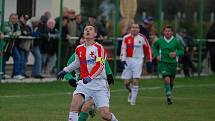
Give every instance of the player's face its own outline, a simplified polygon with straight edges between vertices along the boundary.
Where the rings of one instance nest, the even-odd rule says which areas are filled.
[[[166,38],[168,39],[172,37],[173,33],[172,29],[170,28],[165,28],[163,33]]]
[[[139,30],[139,25],[137,24],[133,24],[131,27],[130,31],[132,35],[137,35],[138,34],[140,29]]]
[[[84,38],[87,39],[92,39],[96,37],[96,35],[95,28],[92,26],[86,26],[84,29]]]

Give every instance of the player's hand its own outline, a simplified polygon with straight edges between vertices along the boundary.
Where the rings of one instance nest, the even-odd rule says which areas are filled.
[[[108,74],[110,75],[107,75],[107,80],[109,85],[112,84],[114,84],[114,79],[112,74]]]
[[[175,58],[176,56],[176,52],[170,52],[169,55],[171,58]]]
[[[63,70],[61,71],[57,74],[57,80],[63,80],[64,76],[68,73]]]
[[[70,86],[75,87],[77,87],[77,84],[75,79],[71,79],[67,82],[69,82]]]
[[[121,61],[122,68],[124,69],[127,65],[126,61]]]
[[[84,77],[83,79],[83,83],[86,84],[92,81],[93,80],[89,77]]]

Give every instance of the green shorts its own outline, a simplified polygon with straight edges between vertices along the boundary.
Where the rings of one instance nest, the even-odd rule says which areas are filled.
[[[176,73],[177,63],[173,63],[159,62],[158,66],[159,70],[159,72],[163,77],[168,76],[172,76],[170,77],[175,78]]]

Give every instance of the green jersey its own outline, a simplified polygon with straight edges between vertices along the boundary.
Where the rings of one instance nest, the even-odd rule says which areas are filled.
[[[170,52],[176,52],[176,56],[180,56],[183,55],[184,51],[183,52],[183,47],[178,40],[174,37],[172,37],[169,41],[164,39],[164,37],[160,38],[152,45],[153,52],[153,56],[156,58],[158,56],[162,57],[161,58],[161,62],[172,63],[177,63],[177,61],[176,57],[173,58],[169,56]]]
[[[65,79],[68,80],[72,79],[79,80],[80,80],[79,73],[80,72],[79,69],[74,72],[76,73],[68,73],[65,75]],[[112,72],[109,64],[107,60],[105,60],[105,67],[106,75],[112,74]],[[71,64],[75,59],[75,52],[69,59],[67,63],[67,66]]]

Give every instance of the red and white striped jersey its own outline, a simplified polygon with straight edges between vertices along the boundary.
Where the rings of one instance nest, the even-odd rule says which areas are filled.
[[[104,62],[106,58],[106,55],[104,49],[102,45],[98,43],[95,43],[87,47],[85,44],[80,45],[76,48],[75,55],[76,53],[75,61],[74,61],[68,66],[64,68],[64,71],[69,72],[78,68],[80,68],[80,78],[82,79],[89,76],[93,80],[87,84],[90,88],[95,89],[97,86],[98,88],[103,86],[106,85],[106,79],[105,66]]]
[[[123,39],[121,47],[121,52],[120,57],[121,61],[125,61],[125,59],[129,57],[138,58],[143,58],[144,56],[148,57],[146,58],[151,61],[152,59],[152,55],[151,48],[148,42],[148,41],[145,36],[141,34],[137,34],[136,36],[132,36],[131,34],[128,34],[124,36]]]
[[[71,72],[69,71],[75,70],[75,69],[80,67],[80,78],[88,77],[88,75],[91,79],[98,78],[97,76],[102,75],[103,69],[104,68],[105,52],[103,46],[97,43],[92,44],[94,45],[87,46],[84,44],[78,46],[75,51],[76,55],[75,61],[68,66],[63,69],[67,72]]]

